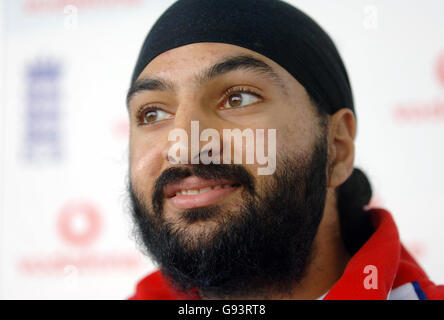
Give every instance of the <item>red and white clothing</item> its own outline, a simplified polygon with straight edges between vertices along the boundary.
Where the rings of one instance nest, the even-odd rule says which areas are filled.
[[[404,300],[444,299],[444,285],[436,285],[432,282],[414,259],[407,251],[400,242],[398,230],[390,213],[382,209],[370,209],[369,213],[375,230],[373,234],[350,260],[342,276],[335,284],[321,299],[326,300],[357,300],[377,299]],[[190,297],[181,295],[168,285],[160,271],[156,271],[143,279],[138,283],[135,294],[129,299],[166,300],[186,299]],[[364,286],[365,277],[369,276],[369,272],[365,271],[367,266],[371,266],[376,272],[377,285]]]

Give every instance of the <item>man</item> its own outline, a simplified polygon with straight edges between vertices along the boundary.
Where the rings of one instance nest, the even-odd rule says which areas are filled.
[[[390,213],[381,209],[365,210],[371,197],[371,187],[364,173],[354,167],[356,123],[352,93],[345,67],[331,39],[314,21],[297,9],[281,1],[269,0],[181,0],[172,5],[158,20],[146,38],[137,61],[127,99],[130,119],[130,175],[129,192],[138,238],[160,270],[149,275],[139,283],[132,299],[438,299],[444,297],[444,287],[434,285],[400,243],[396,227]],[[226,130],[243,132],[247,147],[245,151],[227,142]],[[271,171],[264,170],[263,154],[257,150],[268,150]],[[243,162],[223,160],[236,158],[237,153]],[[255,161],[245,162],[250,154],[255,155]]]

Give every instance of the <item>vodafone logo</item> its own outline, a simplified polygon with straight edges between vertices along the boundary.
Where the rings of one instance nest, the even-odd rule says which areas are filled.
[[[71,202],[62,207],[61,211],[58,217],[57,224],[59,234],[64,241],[72,245],[79,246],[85,246],[91,244],[98,236],[100,232],[102,223],[98,209],[90,203],[86,202]]]
[[[444,51],[442,51],[438,58],[437,63],[437,73],[438,79],[443,87],[444,89]]]
[[[441,123],[444,119],[444,101],[442,97],[438,96],[433,99],[409,101],[398,103],[392,110],[392,116],[394,121],[398,123],[409,123],[413,124],[426,123]],[[444,50],[442,50],[437,57],[435,68],[436,80],[444,90]]]
[[[72,247],[62,251],[58,250],[49,253],[37,252],[19,257],[17,263],[17,270],[27,275],[38,277],[42,275],[59,276],[69,290],[76,289],[76,282],[78,278],[87,273],[100,271],[112,272],[131,271],[138,270],[142,265],[140,255],[128,250],[124,251],[116,250],[112,245],[108,243],[108,247],[112,250],[104,250],[90,245],[94,243],[98,240],[104,224],[101,212],[91,201],[85,200],[68,201],[60,210],[56,218],[56,229],[58,236],[66,243]]]

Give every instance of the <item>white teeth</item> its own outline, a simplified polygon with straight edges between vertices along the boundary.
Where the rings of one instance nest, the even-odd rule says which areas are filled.
[[[213,189],[210,187],[206,187],[201,189],[200,188],[199,193],[203,193],[211,190]]]
[[[217,190],[223,188],[229,188],[232,186],[228,184],[224,184],[226,185],[217,185],[212,187],[208,187],[202,188],[198,190],[181,190],[177,192],[176,191],[176,196],[181,195],[195,195],[206,192],[212,190]]]

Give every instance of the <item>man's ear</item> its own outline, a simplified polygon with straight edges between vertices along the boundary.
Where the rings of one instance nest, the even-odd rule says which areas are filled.
[[[356,133],[356,121],[353,112],[349,109],[343,108],[338,111],[329,117],[329,128],[328,132],[329,150],[330,178],[328,187],[335,188],[345,182],[347,178],[351,175],[354,167],[354,157],[355,153],[354,146],[354,140]]]

